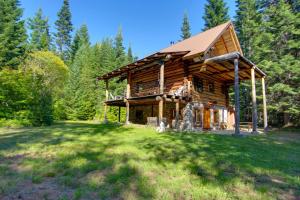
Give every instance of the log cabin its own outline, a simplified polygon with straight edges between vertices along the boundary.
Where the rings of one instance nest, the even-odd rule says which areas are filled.
[[[252,131],[256,133],[257,129],[256,80],[261,78],[263,99],[263,110],[264,128],[267,129],[267,117],[265,87],[265,80],[266,74],[261,70],[252,62],[244,56],[232,22],[230,21],[174,44],[151,55],[98,77],[98,80],[104,80],[106,84],[105,115],[105,120],[107,120],[106,113],[108,106],[126,107],[126,123],[149,124],[163,128],[166,127],[183,130],[203,130],[234,129],[236,134],[240,134],[240,114],[239,91],[239,82],[245,80],[251,80],[252,91]],[[117,97],[110,98],[109,91],[109,80],[118,77],[122,80],[127,80],[126,93],[123,97]],[[228,88],[234,85],[234,94],[235,98],[234,105],[229,105],[229,95]]]

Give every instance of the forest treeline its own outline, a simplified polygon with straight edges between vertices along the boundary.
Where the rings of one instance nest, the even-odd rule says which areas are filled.
[[[115,38],[106,38],[95,44],[91,44],[87,25],[83,24],[75,29],[72,23],[72,15],[68,0],[63,0],[62,7],[58,11],[53,34],[51,31],[48,19],[40,8],[31,19],[22,20],[22,10],[19,0],[0,0],[0,125],[33,125],[38,126],[52,124],[54,120],[84,120],[103,120],[104,83],[97,80],[97,76],[134,61],[134,57],[130,46],[126,49],[123,44],[122,29],[118,29]],[[300,5],[299,0],[236,0],[237,11],[233,20],[245,56],[251,60],[267,73],[267,99],[269,119],[269,123],[274,126],[289,125],[299,125],[300,117],[300,58]],[[203,17],[205,30],[229,20],[228,8],[224,0],[207,0]],[[241,98],[241,121],[251,121],[251,87],[248,81],[242,83],[240,90]],[[184,12],[180,38],[185,39],[191,36],[188,13]],[[110,89],[113,95],[122,94],[125,88],[125,83],[117,80],[111,80]],[[111,107],[108,114],[109,120],[115,121],[118,117],[116,108]],[[261,113],[261,86],[258,80],[257,87],[259,113]],[[124,110],[122,110],[122,119],[124,116]]]

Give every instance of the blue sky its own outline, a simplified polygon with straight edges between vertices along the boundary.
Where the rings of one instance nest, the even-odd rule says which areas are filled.
[[[169,46],[170,41],[176,41],[180,39],[180,30],[182,22],[182,18],[185,11],[187,11],[189,18],[191,27],[191,31],[193,35],[201,31],[204,22],[202,18],[204,11],[205,0],[70,0],[72,16],[72,22],[76,30],[82,24],[87,24],[92,44],[106,37],[114,37],[120,25],[123,31],[124,43],[126,47],[131,44],[134,54],[140,58],[150,54],[163,48]],[[54,23],[57,18],[57,13],[61,6],[63,0],[21,0],[21,5],[24,10],[24,19],[32,17],[38,8],[42,8],[45,15],[49,17],[50,24],[54,32]],[[229,8],[229,12],[231,19],[235,14],[235,0],[225,0]]]

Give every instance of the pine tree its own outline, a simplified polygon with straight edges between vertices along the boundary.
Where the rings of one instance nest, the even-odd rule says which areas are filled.
[[[259,27],[261,20],[261,16],[259,12],[258,11],[258,6],[256,2],[256,0],[236,0],[237,8],[235,19],[235,26],[240,43],[243,50],[244,55],[248,58],[252,60],[252,58],[256,50],[255,39],[260,33]]]
[[[58,13],[58,19],[55,23],[57,31],[56,35],[56,45],[57,43],[59,53],[64,60],[68,60],[69,56],[69,52],[71,44],[71,33],[73,30],[71,19],[71,15],[69,3],[69,0],[64,0],[63,3],[63,5]]]
[[[130,44],[128,48],[127,57],[128,63],[132,63],[134,61],[134,57],[133,57],[131,45]]]
[[[119,28],[117,35],[116,35],[114,44],[116,60],[116,67],[120,67],[126,63],[125,51],[125,47],[123,45],[123,41],[122,30],[123,29]]]
[[[27,38],[23,20],[21,20],[22,14],[22,10],[20,6],[19,0],[0,0],[0,69],[5,66],[9,66],[15,68],[17,67],[20,62],[20,60],[23,56],[26,48],[26,38]]]
[[[228,9],[227,5],[226,4],[223,0],[208,0],[207,4],[205,6],[205,13],[203,17],[203,18],[205,22],[204,29],[202,30],[206,30],[212,28],[229,20]]]
[[[181,29],[182,35],[181,33],[181,37],[183,40],[189,38],[191,35],[190,30],[190,26],[187,13],[184,13],[183,21]]]
[[[34,50],[50,50],[51,44],[51,37],[49,29],[48,20],[47,18],[43,16],[43,13],[41,7],[37,12],[35,16],[33,18],[29,19],[28,24],[30,31],[31,29],[30,40],[30,48]]]
[[[256,52],[256,59],[260,61],[258,65],[267,72],[268,76],[267,82],[268,84],[268,99],[269,111],[273,117],[270,118],[275,123],[280,124],[278,116],[283,116],[286,125],[290,123],[290,122],[299,123],[300,117],[300,93],[299,89],[300,81],[299,55],[300,37],[299,27],[300,23],[300,18],[299,13],[294,13],[290,5],[283,0],[279,0],[279,2],[263,9],[264,20],[261,25],[261,33],[258,39],[259,52]]]
[[[82,45],[86,45],[88,46],[90,45],[90,41],[89,36],[87,25],[86,26],[85,24],[81,26],[79,30],[76,31],[74,38],[72,42],[71,49],[71,60],[73,60],[77,52]]]

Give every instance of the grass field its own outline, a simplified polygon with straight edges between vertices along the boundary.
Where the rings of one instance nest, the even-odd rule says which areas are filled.
[[[273,132],[266,136],[236,137],[225,135],[187,133],[166,133],[160,134],[149,128],[134,126],[101,125],[84,122],[66,122],[49,127],[17,129],[0,129],[0,199],[163,199],[300,199],[300,131],[283,131]]]

